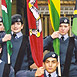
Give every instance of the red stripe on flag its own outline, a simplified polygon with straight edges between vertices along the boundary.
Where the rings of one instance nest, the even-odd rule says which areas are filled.
[[[48,0],[49,5],[50,4],[50,0]]]
[[[1,4],[7,8],[6,1],[5,0],[1,0]]]
[[[30,42],[31,46],[32,56],[34,61],[38,67],[41,67],[43,62],[43,45],[42,32],[41,35],[39,38],[35,38],[37,37],[34,35],[30,37]]]
[[[29,0],[27,0],[27,14],[29,17],[28,18],[29,28],[34,29],[36,29],[36,22],[35,24],[36,21],[33,15],[29,9],[28,2],[29,4]],[[34,3],[35,7],[37,7],[37,0],[36,1],[35,5]],[[34,25],[34,26],[33,27],[33,25]]]
[[[27,0],[27,17],[28,17],[28,25],[29,25],[29,31],[31,31],[31,32],[29,32],[30,34],[29,36],[30,36],[30,46],[31,46],[32,57],[33,57],[33,59],[36,64],[38,67],[41,67],[43,63],[43,36],[42,37],[41,20],[37,11],[39,10],[37,9],[39,7],[37,6],[37,0],[33,0],[33,3],[30,3],[30,0]],[[36,2],[35,1],[36,1]],[[30,3],[30,4],[29,3]],[[42,77],[43,77],[43,76]]]

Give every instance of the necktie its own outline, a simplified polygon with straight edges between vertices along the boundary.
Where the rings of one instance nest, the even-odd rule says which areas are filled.
[[[64,36],[63,37],[62,35],[61,40],[64,40]]]
[[[47,75],[50,77],[51,77],[51,74]]]
[[[15,39],[16,34],[13,34],[13,35]]]

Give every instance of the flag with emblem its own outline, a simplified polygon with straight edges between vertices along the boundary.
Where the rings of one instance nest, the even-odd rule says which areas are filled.
[[[54,31],[58,31],[60,23],[60,0],[48,0],[48,5],[49,9],[50,17],[51,24]],[[53,40],[53,47],[55,52],[58,56],[58,60],[60,63],[60,56],[59,58],[60,52],[60,42],[58,38],[57,38]],[[58,75],[61,76],[60,64],[59,63],[58,70]]]
[[[11,6],[12,0],[1,0],[2,13],[3,21],[4,26],[5,28],[5,32],[8,34],[12,33],[11,32]],[[7,50],[10,56],[12,53],[12,49],[11,51],[12,46],[11,41],[7,41]]]
[[[34,60],[34,61],[38,67],[41,67],[43,63],[43,41],[42,30],[41,19],[38,11],[37,0],[27,0],[27,11],[28,21],[29,29],[30,43],[31,48],[32,56]]]
[[[72,29],[73,35],[74,33],[77,37],[77,0],[76,1],[75,7],[73,20]]]

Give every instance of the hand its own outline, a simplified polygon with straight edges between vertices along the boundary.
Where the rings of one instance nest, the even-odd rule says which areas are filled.
[[[2,39],[3,42],[5,42],[9,40],[11,40],[11,34],[6,34]]]
[[[36,64],[34,62],[31,66],[30,64],[30,69],[37,69],[38,68]]]
[[[39,67],[35,73],[35,77],[40,76],[44,74],[44,68],[43,67]]]
[[[52,32],[54,33],[50,36],[54,39],[57,38],[59,38],[59,31],[55,31],[57,32]]]
[[[2,51],[2,47],[0,47],[0,54]]]

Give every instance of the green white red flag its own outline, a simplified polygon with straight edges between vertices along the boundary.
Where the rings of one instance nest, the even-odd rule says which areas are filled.
[[[1,0],[2,13],[3,21],[3,22],[5,29],[6,33],[9,34],[11,33],[11,6],[12,0]],[[10,56],[12,53],[12,49],[11,51],[12,46],[11,41],[7,41],[7,50]]]

